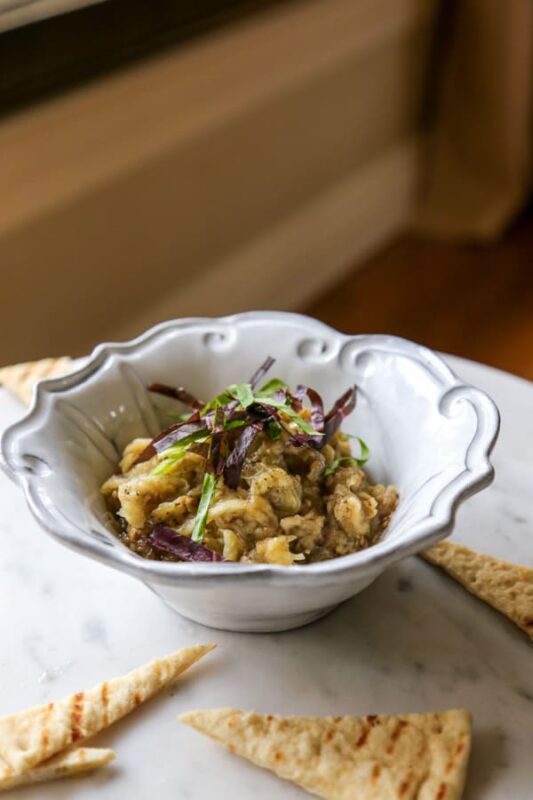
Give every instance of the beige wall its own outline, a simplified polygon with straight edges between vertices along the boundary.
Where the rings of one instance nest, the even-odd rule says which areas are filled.
[[[268,23],[251,22],[131,71],[7,122],[0,129],[0,186],[0,264],[4,288],[0,363],[66,352],[81,354],[99,340],[127,334],[156,319],[161,307],[183,313],[188,290],[202,280],[202,292],[192,291],[184,313],[237,311],[232,296],[239,296],[238,308],[262,305],[261,281],[250,281],[254,292],[235,291],[216,267],[296,214],[396,146],[417,136],[433,22],[433,4],[426,2],[361,2],[328,0],[274,13]],[[348,228],[343,234],[347,244],[335,264],[314,264],[324,278],[308,281],[317,290],[341,270],[353,247]],[[279,288],[279,307],[295,306],[307,293],[299,272],[302,291]],[[246,270],[263,270],[266,284],[270,276],[262,263],[252,261],[232,278],[247,283]],[[297,256],[305,260],[305,228],[300,224]],[[314,224],[307,241],[319,235]],[[264,295],[272,305],[272,289]]]

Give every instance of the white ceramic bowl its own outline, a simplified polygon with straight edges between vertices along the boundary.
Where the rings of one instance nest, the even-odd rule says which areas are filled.
[[[451,530],[458,504],[490,483],[494,473],[488,458],[498,432],[499,414],[493,402],[482,391],[462,383],[436,354],[412,342],[385,335],[346,336],[308,317],[276,312],[255,312],[219,319],[186,319],[162,323],[128,344],[100,344],[82,368],[68,376],[39,384],[29,414],[5,432],[2,441],[3,458],[9,474],[22,486],[34,517],[56,540],[141,579],[173,608],[189,618],[212,627],[242,631],[271,631],[293,628],[318,618],[371,583],[386,567],[445,537]],[[329,405],[353,382],[359,386],[357,407],[342,429],[362,436],[372,449],[369,471],[373,479],[397,485],[401,502],[382,541],[363,552],[325,562],[294,568],[270,565],[164,563],[144,560],[121,544],[106,525],[104,504],[98,487],[115,470],[121,449],[135,436],[155,435],[164,425],[160,398],[150,395],[144,387],[153,380],[184,385],[199,396],[209,397],[229,383],[244,380],[269,354],[278,359],[271,373],[293,384],[300,382],[317,388]]]

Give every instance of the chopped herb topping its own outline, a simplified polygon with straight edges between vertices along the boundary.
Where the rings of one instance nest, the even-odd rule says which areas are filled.
[[[298,429],[298,433],[291,433],[294,444],[319,449],[331,439],[343,420],[355,408],[356,388],[350,388],[337,401],[328,413],[324,414],[322,398],[314,389],[300,385],[292,395],[287,384],[278,378],[272,378],[256,391],[257,385],[275,362],[269,356],[247,383],[232,384],[205,405],[184,388],[158,383],[150,384],[149,390],[175,398],[191,406],[191,414],[179,415],[178,421],[154,438],[137,459],[138,464],[158,454],[165,457],[156,469],[156,474],[163,474],[175,464],[193,444],[209,442],[210,452],[220,453],[228,452],[229,468],[223,467],[224,477],[230,476],[230,486],[234,482],[250,446],[260,430],[264,430],[275,440],[291,424]],[[305,397],[310,401],[310,421],[301,415]],[[214,437],[220,438],[219,447],[212,448],[210,441]],[[238,428],[244,428],[238,435],[230,433]]]
[[[320,449],[327,443],[339,428],[344,418],[354,410],[356,399],[356,387],[351,387],[338,399],[329,412],[325,414],[322,398],[314,389],[300,384],[292,394],[287,383],[278,378],[271,378],[258,389],[257,387],[274,363],[274,359],[269,356],[247,383],[236,383],[227,387],[208,403],[204,403],[182,387],[174,387],[154,382],[148,387],[150,391],[174,398],[189,406],[191,410],[176,417],[177,421],[153,439],[140,455],[135,463],[141,463],[158,454],[163,457],[152,473],[158,476],[167,473],[182,459],[192,446],[204,444],[207,450],[205,472],[191,539],[182,536],[179,541],[171,537],[172,529],[157,525],[152,534],[153,546],[173,552],[170,548],[184,549],[183,538],[198,545],[203,541],[209,509],[214,497],[218,478],[222,477],[230,489],[238,488],[245,459],[259,433],[263,431],[273,440],[279,439],[284,431],[288,434],[290,443],[296,446]],[[361,449],[360,458],[345,457],[337,459],[324,470],[324,476],[331,474],[341,465],[347,463],[363,465],[369,457],[369,450],[363,440],[358,439]],[[307,401],[309,405],[306,412],[304,406]],[[189,558],[185,560],[210,560]]]

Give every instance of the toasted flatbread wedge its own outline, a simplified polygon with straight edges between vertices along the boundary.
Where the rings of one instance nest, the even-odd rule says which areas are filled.
[[[248,759],[257,765],[269,769],[319,797],[334,800],[459,800],[463,791],[471,739],[471,721],[468,712],[460,710],[399,716],[337,717],[316,718],[308,717],[282,717],[228,709],[185,713],[179,717],[181,721],[208,735],[231,751]]]
[[[0,383],[27,406],[31,403],[34,385],[39,381],[59,377],[66,374],[72,370],[72,361],[68,356],[58,358],[47,358],[32,362],[28,362],[6,367],[0,369]]]
[[[443,541],[424,551],[421,555],[429,562],[440,567],[472,593],[506,616],[533,640],[533,569],[513,564],[472,550],[462,545],[448,541]]]
[[[74,776],[108,764],[115,759],[116,755],[111,749],[89,748],[81,747],[56,755],[24,773],[9,777],[4,777],[0,782],[0,791],[9,789],[23,784],[44,782],[60,778]]]
[[[96,734],[127,714],[170,683],[213,648],[214,645],[198,645],[180,651],[167,657],[155,660],[121,677],[104,682],[85,692],[80,692],[58,702],[54,702],[0,718],[0,780],[26,772],[44,760]]]

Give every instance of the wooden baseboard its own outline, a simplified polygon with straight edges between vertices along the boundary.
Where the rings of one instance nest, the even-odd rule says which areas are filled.
[[[271,228],[169,295],[163,301],[145,309],[144,313],[116,331],[116,339],[127,338],[164,319],[193,315],[217,315],[260,308],[290,309],[297,310],[370,254],[407,227],[412,217],[421,164],[421,141],[413,138],[402,142],[372,162],[329,187],[311,201]]]

